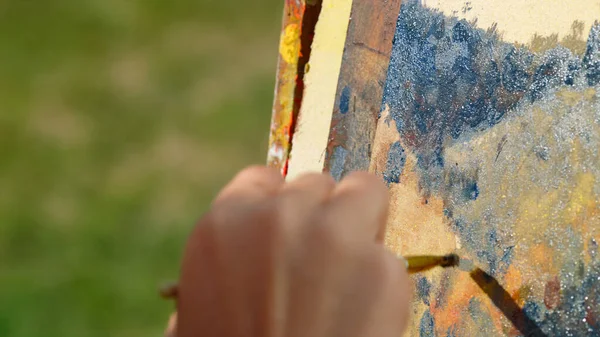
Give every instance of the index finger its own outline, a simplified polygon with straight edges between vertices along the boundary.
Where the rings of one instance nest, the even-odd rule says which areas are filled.
[[[278,191],[284,183],[284,179],[278,170],[264,166],[251,166],[241,171],[224,187],[216,198],[213,204],[218,204],[228,200],[242,198],[259,199]]]

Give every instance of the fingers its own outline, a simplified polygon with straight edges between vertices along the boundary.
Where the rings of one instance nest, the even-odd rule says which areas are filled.
[[[176,333],[177,313],[173,313],[170,317],[167,328],[166,329],[164,335],[166,337],[176,337],[177,333]]]
[[[389,252],[382,248],[381,253],[386,263],[389,277],[384,280],[382,286],[383,290],[382,294],[381,305],[377,307],[374,316],[378,320],[375,325],[381,327],[381,331],[394,332],[391,334],[382,334],[382,337],[393,337],[398,335],[396,331],[405,331],[410,314],[410,307],[412,290],[406,268],[404,263],[398,259],[396,255]]]
[[[387,218],[389,196],[387,188],[380,179],[373,175],[363,172],[356,172],[349,175],[343,180],[338,185],[331,194],[324,211],[325,223],[329,226],[333,226],[334,232],[339,233],[352,240],[374,240],[379,243],[383,242]]]
[[[320,204],[324,202],[335,188],[335,180],[328,174],[308,173],[297,178],[284,186],[277,197],[277,202],[280,208],[288,229],[293,232],[298,229],[296,224],[305,223],[311,223],[307,217],[311,217]]]
[[[381,245],[357,244],[352,251],[352,263],[344,282],[336,288],[342,291],[342,300],[336,309],[336,318],[334,322],[339,336],[369,336],[392,337],[401,336],[406,325],[409,312],[409,305],[410,289],[405,266],[399,261]],[[348,325],[349,321],[354,323]]]
[[[278,170],[271,168],[260,166],[253,166],[243,170],[222,190],[214,201],[213,205],[223,203],[229,200],[244,198],[251,200],[258,200],[279,190],[284,183],[284,179]]]
[[[282,189],[281,194],[288,195],[292,195],[296,197],[297,201],[307,202],[311,204],[319,203],[329,196],[329,195],[335,186],[335,182],[331,175],[315,173],[307,173],[286,184],[284,188]]]

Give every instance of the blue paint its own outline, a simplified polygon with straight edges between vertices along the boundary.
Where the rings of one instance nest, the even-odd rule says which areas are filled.
[[[344,148],[340,146],[336,146],[333,150],[330,169],[330,173],[334,179],[334,180],[339,182],[343,176],[344,168],[348,151]]]
[[[472,182],[468,182],[464,188],[463,193],[464,193],[464,197],[469,200],[475,200],[478,198],[479,194],[479,189],[476,181],[470,181]]]
[[[526,48],[517,48],[513,44],[502,42],[495,31],[477,29],[467,21],[445,16],[440,12],[426,8],[414,1],[403,4],[398,18],[383,99],[382,107],[388,107],[404,142],[417,157],[419,174],[422,187],[427,188],[442,178],[435,176],[437,167],[444,166],[443,149],[467,132],[484,130],[497,124],[521,102],[533,102],[543,98],[550,90],[563,85],[574,85],[584,74],[590,86],[600,83],[600,25],[596,25],[590,35],[586,56],[582,60],[565,48],[558,47],[537,55]]]
[[[489,251],[487,247],[483,247],[476,251],[476,255],[481,262],[487,263],[488,267],[488,271],[490,275],[495,277],[497,274],[497,256],[494,249],[490,250]],[[477,243],[478,245],[481,243]]]
[[[446,208],[444,208],[443,211],[444,216],[448,218],[451,218],[452,216],[452,211],[450,209]]]
[[[446,337],[459,337],[458,333],[457,335],[456,327],[457,326],[453,325],[452,326],[448,328],[446,333]]]
[[[470,30],[469,24],[464,20],[460,20],[462,21],[457,22],[453,28],[452,31],[452,41],[455,42],[465,42],[469,43],[473,34],[473,32],[471,28]]]
[[[435,152],[434,150],[434,159],[437,166],[442,167],[444,166],[445,160],[443,155],[442,148],[438,148]]]
[[[586,52],[583,59],[583,69],[586,70],[586,78],[590,86],[594,86],[600,84],[600,24],[596,24],[591,30],[587,45]]]
[[[476,323],[476,327],[489,329],[489,327],[493,327],[494,323],[491,317],[487,308],[478,297],[472,297],[469,301],[467,308],[467,312],[469,317]],[[463,336],[465,333],[457,335]],[[488,335],[484,333],[483,335]]]
[[[575,82],[576,78],[579,74],[581,65],[576,61],[578,60],[572,60],[568,63],[567,70],[567,74],[565,78],[565,84],[569,86],[573,86]]]
[[[418,298],[422,300],[425,305],[429,306],[430,304],[430,297],[431,285],[428,280],[424,277],[420,277],[417,281],[416,287],[417,293]]]
[[[538,158],[544,161],[545,161],[549,160],[550,156],[550,149],[547,147],[543,146],[539,146],[535,148],[534,147],[534,152]]]
[[[386,170],[383,175],[383,179],[388,185],[392,183],[399,183],[400,179],[406,160],[406,155],[405,151],[400,142],[394,142],[390,147],[388,154]]]
[[[469,300],[468,307],[468,311],[470,316],[475,319],[482,312],[481,307],[482,305],[477,297],[473,297]]]
[[[523,307],[523,310],[524,314],[528,316],[531,320],[538,322],[540,322],[542,318],[542,313],[539,305],[535,302],[531,301],[527,301]]]
[[[452,73],[457,74],[461,74],[461,76],[455,80],[461,82],[463,82],[468,85],[473,86],[477,83],[478,79],[478,74],[474,70],[474,66],[473,61],[466,56],[460,56],[456,58],[451,69]]]
[[[560,298],[561,298],[559,306],[552,310],[544,311],[539,313],[542,329],[549,331],[563,331],[570,330],[574,336],[597,337],[600,330],[600,311],[600,287],[598,287],[598,278],[600,274],[600,262],[597,258],[593,264],[586,269],[583,277],[562,277]]]
[[[513,93],[524,92],[528,89],[532,76],[530,73],[533,59],[532,55],[524,48],[520,49],[514,48],[504,57],[502,64],[502,83],[504,87],[508,92]]]
[[[593,238],[589,240],[588,248],[588,252],[592,258],[596,258],[598,254],[598,242],[594,239]]]
[[[506,273],[508,269],[508,268],[512,262],[512,259],[514,255],[514,246],[510,246],[506,248],[505,248],[499,262],[498,272],[501,273]]]
[[[560,78],[559,70],[561,71],[562,66],[559,62],[559,58],[549,58],[539,66],[535,71],[533,78],[533,82],[528,89],[530,90],[529,95],[531,102],[535,101],[542,98],[545,92],[548,87],[559,85],[558,81],[567,82],[567,78],[564,79]]]
[[[466,222],[465,220],[460,218],[456,218],[453,222],[451,228],[463,238],[467,240],[468,241],[470,241],[470,237],[468,235],[470,228],[474,224]],[[452,218],[452,216],[449,217]]]
[[[500,259],[498,255],[497,251],[501,249],[501,243],[498,237],[497,230],[493,227],[488,229],[486,240],[487,246],[479,245],[483,247],[483,250],[479,252],[486,256],[482,260],[487,262],[489,267],[489,272],[491,276],[496,276],[498,269],[498,263]]]
[[[420,321],[419,330],[419,336],[422,337],[435,337],[435,323],[434,318],[430,312],[428,308],[424,313]]]
[[[351,89],[347,86],[346,85],[342,91],[340,98],[339,109],[342,114],[346,114],[349,110],[350,109]]]

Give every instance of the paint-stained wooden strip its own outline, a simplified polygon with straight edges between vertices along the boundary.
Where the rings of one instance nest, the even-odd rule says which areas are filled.
[[[368,170],[371,157],[371,148],[382,100],[383,93],[392,47],[396,24],[402,0],[355,0],[353,6],[336,96],[336,102],[332,118],[330,134],[326,151],[325,167],[338,181],[346,173],[358,170]]]
[[[286,179],[291,180],[300,175],[310,172],[322,172],[324,167],[325,152],[330,132],[330,126],[335,103],[336,94],[352,6],[353,0],[323,0],[322,8],[316,28],[310,56],[309,70],[304,78],[304,88],[302,102],[294,132]]]
[[[321,7],[321,0],[286,0],[284,10],[281,38],[280,42],[278,67],[270,133],[269,148],[267,162],[270,167],[279,168],[285,176],[294,125],[299,109],[302,98],[304,71],[310,57],[310,51],[315,27]]]

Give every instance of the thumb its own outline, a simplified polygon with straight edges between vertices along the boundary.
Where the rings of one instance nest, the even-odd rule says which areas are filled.
[[[167,337],[176,337],[177,333],[176,334],[177,314],[178,313],[173,313],[170,317],[167,328],[166,328],[164,336]]]

